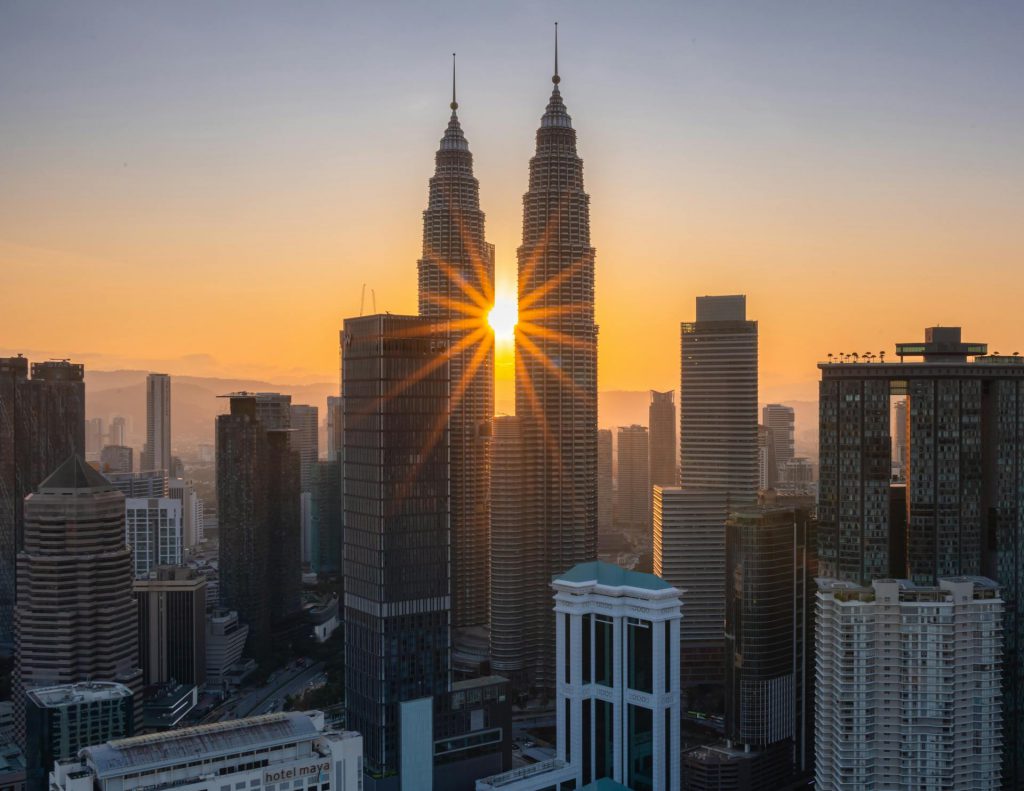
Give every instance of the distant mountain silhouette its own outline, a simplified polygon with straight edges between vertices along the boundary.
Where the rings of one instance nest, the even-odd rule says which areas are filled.
[[[227,412],[227,402],[217,396],[237,391],[290,393],[294,404],[310,404],[318,407],[320,423],[326,422],[326,396],[337,394],[338,383],[319,383],[307,385],[280,385],[261,380],[180,376],[172,376],[172,446],[179,452],[186,452],[201,443],[214,443],[215,416]],[[145,440],[145,382],[148,372],[135,370],[100,371],[86,369],[86,409],[88,418],[103,417],[105,429],[112,417],[118,415],[125,417],[128,423],[128,444],[140,450]],[[321,450],[325,447],[322,435]]]
[[[281,385],[262,380],[181,376],[172,376],[172,446],[179,452],[187,452],[197,445],[213,443],[215,417],[228,411],[226,402],[218,396],[237,391],[278,392],[292,395],[292,403],[318,406],[321,426],[321,454],[326,450],[326,439],[323,427],[326,419],[326,398],[338,392],[338,383],[330,382],[301,385]],[[140,451],[145,440],[145,381],[148,371],[132,370],[102,371],[86,369],[86,400],[87,418],[102,417],[106,427],[113,416],[120,415],[128,420],[128,443]],[[632,391],[613,390],[599,392],[599,427],[610,428],[635,424],[648,425],[648,390]],[[817,459],[817,402],[795,400],[781,402],[794,408],[796,425],[796,454]]]

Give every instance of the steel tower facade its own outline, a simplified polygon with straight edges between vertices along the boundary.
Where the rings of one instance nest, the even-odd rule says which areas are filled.
[[[520,418],[527,479],[524,495],[526,531],[539,531],[539,536],[524,536],[524,547],[536,547],[537,556],[524,559],[532,577],[524,605],[527,609],[528,672],[536,686],[550,689],[555,685],[554,626],[548,587],[552,577],[597,556],[597,327],[594,321],[595,251],[590,242],[589,197],[583,189],[583,163],[576,150],[576,134],[560,94],[556,47],[554,86],[536,138],[536,152],[529,165],[529,187],[523,199],[523,240],[518,252],[518,286],[519,320],[516,331],[516,414]]]
[[[488,623],[489,545],[490,516],[489,425],[494,413],[494,364],[493,337],[487,321],[494,294],[494,248],[484,240],[485,217],[479,206],[479,184],[473,173],[473,158],[458,119],[453,70],[452,115],[435,157],[435,175],[430,179],[428,206],[423,215],[423,250],[418,265],[419,315],[437,320],[439,330],[447,335],[450,350],[451,402],[450,426],[452,577],[452,616],[454,627],[478,626]]]

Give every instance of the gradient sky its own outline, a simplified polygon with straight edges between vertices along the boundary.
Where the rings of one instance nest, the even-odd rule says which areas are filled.
[[[340,320],[358,313],[362,283],[375,290],[378,310],[415,312],[421,217],[437,144],[448,117],[450,51],[458,51],[460,116],[474,155],[489,240],[496,244],[499,288],[512,289],[528,161],[550,86],[552,20],[560,20],[562,94],[579,133],[597,257],[600,389],[678,388],[678,322],[693,318],[695,294],[746,292],[750,317],[760,320],[763,399],[815,397],[816,362],[830,351],[891,351],[895,342],[917,339],[929,324],[963,324],[968,340],[987,341],[993,350],[1024,352],[1024,35],[1024,4],[1013,2],[492,3],[0,2],[0,352],[73,357],[97,368],[142,367],[196,375],[261,376],[283,383],[336,379]]]

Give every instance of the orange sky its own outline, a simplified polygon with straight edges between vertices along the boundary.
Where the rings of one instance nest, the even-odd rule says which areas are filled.
[[[460,115],[476,161],[488,238],[497,245],[498,287],[511,292],[532,137],[550,89],[546,28],[551,13],[539,3],[497,13],[466,4],[464,26],[447,29],[420,21],[370,12],[330,38],[319,29],[338,22],[267,5],[264,20],[203,19],[169,9],[106,9],[82,22],[24,8],[11,13],[0,37],[0,139],[0,353],[72,357],[96,368],[143,367],[183,374],[263,377],[281,383],[337,380],[337,331],[343,318],[358,313],[362,283],[375,290],[378,310],[414,312],[420,221],[435,150],[447,119],[446,52],[460,46]],[[600,388],[606,389],[678,388],[678,322],[692,318],[696,294],[747,293],[749,316],[760,321],[762,399],[814,398],[817,360],[829,352],[892,350],[894,342],[918,339],[927,324],[962,324],[967,338],[1004,352],[1024,351],[1019,295],[1024,292],[1024,178],[1020,48],[1010,35],[1017,10],[1000,4],[983,20],[947,8],[927,16],[841,9],[842,25],[820,10],[784,3],[769,21],[750,13],[684,12],[655,4],[634,16],[588,15],[586,4],[560,4],[576,21],[565,27],[562,88],[580,138],[597,258]],[[770,49],[758,35],[767,26],[778,37]]]

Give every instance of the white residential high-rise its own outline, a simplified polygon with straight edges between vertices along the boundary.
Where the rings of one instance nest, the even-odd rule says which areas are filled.
[[[997,584],[983,577],[940,578],[936,587],[918,586],[906,580],[875,580],[870,587],[823,578],[818,580],[816,623],[816,692],[815,705],[816,789],[823,791],[950,789],[982,791],[1000,789],[1002,732],[1002,650],[1003,604]]]
[[[726,566],[725,528],[728,512],[727,496],[720,492],[679,487],[653,486],[653,573],[686,593],[686,616],[681,626],[682,687],[708,683],[722,683],[724,679],[724,638]]]
[[[599,560],[580,564],[554,578],[556,634],[556,758],[477,781],[476,791],[531,791],[588,787],[604,778],[631,788],[667,791],[680,788],[680,665],[677,651],[682,604],[679,591],[655,575],[633,572]]]
[[[197,546],[204,538],[204,514],[203,501],[197,494],[191,480],[176,478],[168,481],[168,497],[181,501],[182,511],[183,541],[184,547],[189,548]]]
[[[146,385],[147,411],[146,444],[141,457],[141,471],[162,470],[171,476],[171,380],[168,374],[152,373],[147,376]]]
[[[126,517],[125,528],[125,540],[132,553],[133,574],[136,579],[145,577],[158,566],[182,564],[183,536],[182,502],[172,498],[125,498]]]

